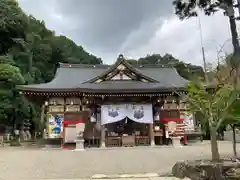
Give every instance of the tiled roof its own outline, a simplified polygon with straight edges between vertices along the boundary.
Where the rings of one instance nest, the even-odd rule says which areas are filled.
[[[129,65],[138,73],[139,73],[145,77],[156,81],[155,82],[128,81],[105,81],[101,83],[87,82],[100,76],[111,69],[113,66],[105,65],[95,65],[73,64],[63,64],[61,63],[59,67],[53,80],[49,83],[29,85],[19,86],[19,89],[26,91],[34,91],[38,92],[51,91],[69,91],[76,90],[90,92],[88,91],[97,92],[112,92],[116,91],[137,92],[157,92],[173,89],[184,89],[188,81],[180,76],[177,72],[175,68],[169,67],[164,67],[160,65],[148,65],[144,66],[140,65],[135,65],[137,66]]]

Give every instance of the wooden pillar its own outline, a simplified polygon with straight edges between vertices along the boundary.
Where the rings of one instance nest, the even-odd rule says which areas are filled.
[[[45,135],[46,137],[46,134],[44,130],[46,127],[45,120],[44,122],[45,118],[45,106],[46,108],[45,104],[42,104],[41,109],[41,114],[40,119],[39,130],[42,130],[40,131],[41,133],[43,138],[46,138]]]
[[[41,114],[40,121],[40,125],[44,125],[42,124],[45,123],[44,121],[45,113],[45,105],[44,103],[41,107]]]
[[[149,132],[150,144],[151,146],[155,146],[154,134],[153,129],[153,124],[149,124]]]
[[[101,125],[101,139],[100,142],[101,140],[100,145],[101,148],[105,148],[106,147],[105,142],[105,125]]]

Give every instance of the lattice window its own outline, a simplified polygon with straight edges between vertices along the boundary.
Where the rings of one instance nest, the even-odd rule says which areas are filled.
[[[64,106],[60,106],[54,105],[53,106],[49,106],[49,112],[64,112]]]
[[[78,105],[67,105],[66,108],[66,112],[79,112],[80,110],[80,106]]]
[[[164,109],[177,109],[178,105],[175,103],[165,103],[163,106]]]
[[[180,112],[176,110],[168,111],[167,110],[165,111],[166,110],[160,112],[160,117],[163,118],[180,118]]]
[[[50,105],[64,105],[64,98],[51,98],[49,102]]]
[[[69,97],[71,98],[66,98],[66,104],[69,105],[81,105],[81,101],[80,98],[76,97]]]

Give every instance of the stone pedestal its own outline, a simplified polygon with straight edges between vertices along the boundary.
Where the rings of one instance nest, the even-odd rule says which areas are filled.
[[[102,141],[100,146],[101,148],[105,148],[106,147],[105,142],[106,141]]]
[[[77,139],[76,141],[75,139],[76,145],[76,149],[74,150],[79,151],[85,150],[84,149],[84,139]]]
[[[152,147],[157,145],[155,143],[155,142],[156,141],[152,140],[151,139],[150,144]]]
[[[101,148],[105,148],[106,147],[105,142],[105,127],[103,124],[101,127],[101,133],[100,146]]]
[[[153,129],[153,124],[149,124],[149,132],[150,144],[151,146],[155,146],[154,134]]]
[[[171,138],[172,140],[173,147],[182,147],[182,145],[180,141],[181,139],[181,137],[173,137]]]

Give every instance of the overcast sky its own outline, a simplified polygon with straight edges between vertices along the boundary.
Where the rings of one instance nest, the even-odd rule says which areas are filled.
[[[45,21],[47,27],[53,30],[58,34],[64,35],[74,40],[77,44],[81,45],[89,52],[102,58],[105,63],[113,63],[120,52],[129,58],[138,58],[154,53],[159,53],[163,55],[166,53],[170,53],[181,60],[195,64],[202,65],[200,34],[197,18],[181,21],[174,15],[174,11],[171,0],[19,0],[20,5],[26,13],[34,15],[37,19]],[[206,52],[207,62],[215,62],[217,58],[217,51],[224,42],[230,38],[230,34],[228,18],[217,12],[214,16],[208,17],[201,14],[200,16],[202,27],[203,41]],[[231,41],[228,41],[222,50],[231,52]]]

